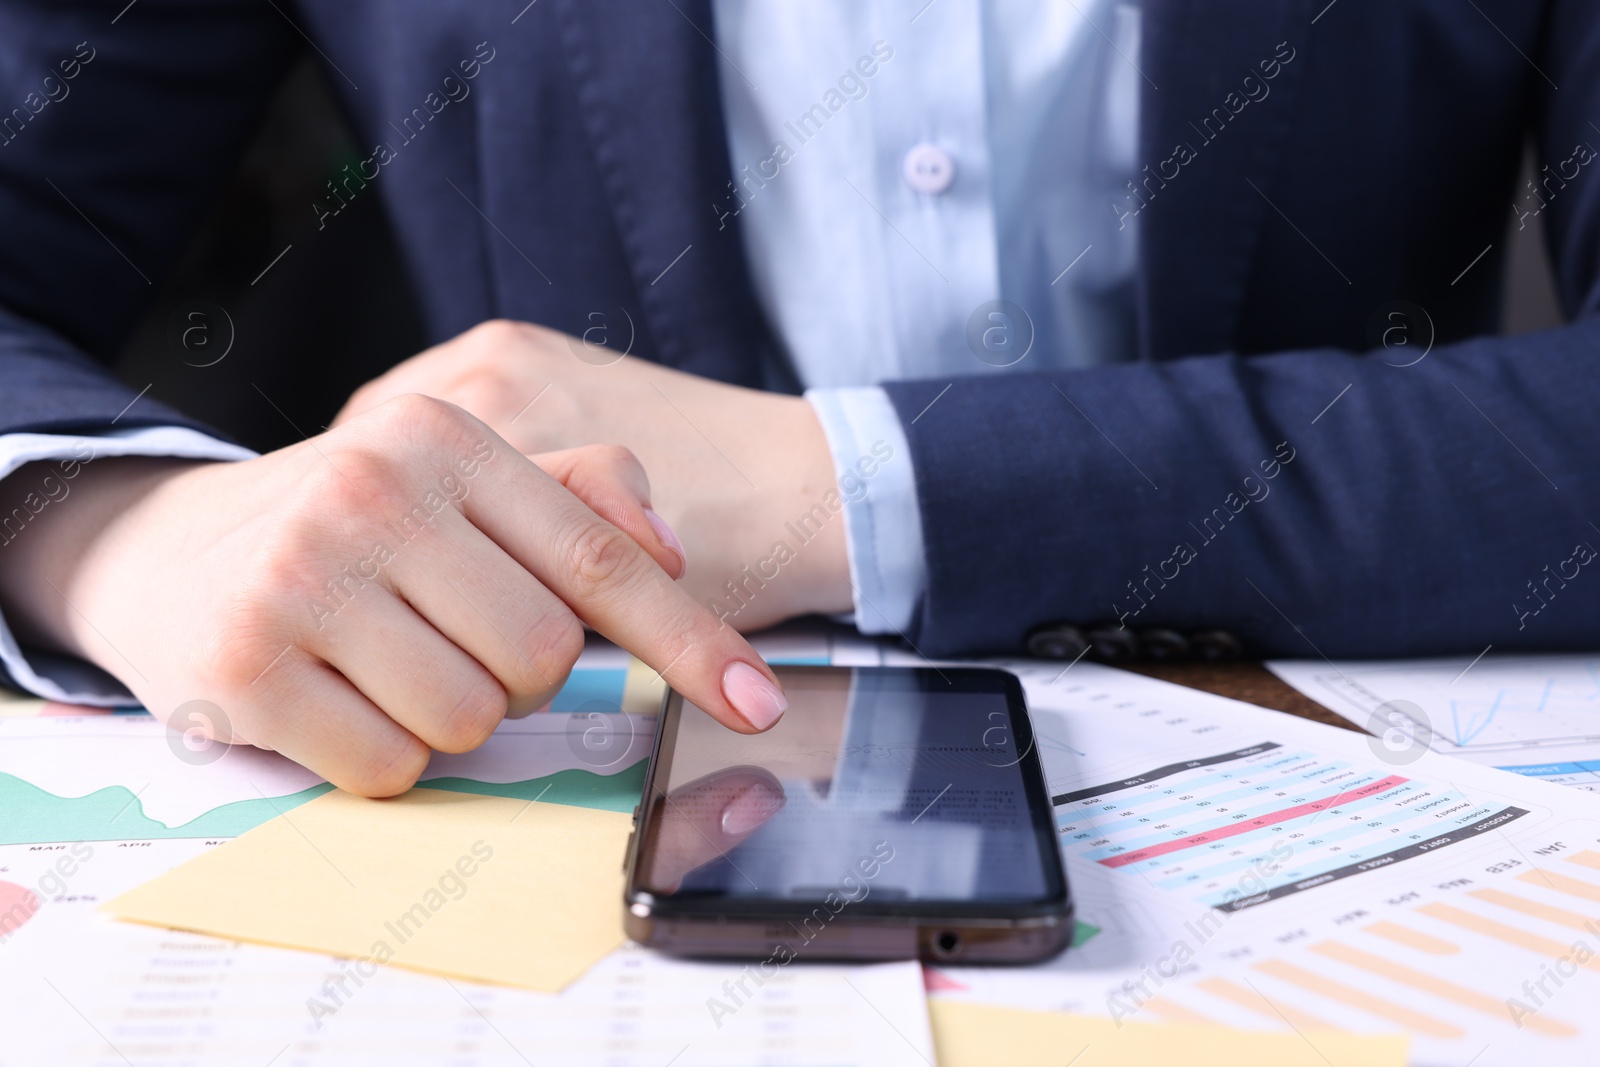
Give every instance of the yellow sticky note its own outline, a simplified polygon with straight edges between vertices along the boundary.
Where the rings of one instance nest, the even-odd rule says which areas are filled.
[[[1059,1066],[1070,1061],[1073,1067],[1143,1067],[1150,1064],[1180,1064],[1186,1067],[1349,1067],[1405,1067],[1408,1042],[1404,1036],[1378,1036],[1319,1030],[1300,1033],[1258,1032],[1189,1024],[1146,1024],[1089,1016],[1027,1011],[934,998],[928,1005],[939,1067],[981,1067],[1006,1063],[1008,1067]]]
[[[656,671],[636,658],[630,657],[626,672],[621,710],[636,715],[654,715],[659,712],[666,692],[666,683]]]
[[[557,992],[625,941],[621,920],[623,883],[620,868],[632,820],[625,814],[578,807],[415,788],[397,799],[371,800],[336,791],[299,806],[109,902],[103,908],[120,919],[242,940],[312,950],[451,976]]]
[[[7,692],[0,692],[0,717],[36,717],[42,714],[47,702],[41,699],[24,697]],[[94,709],[94,713],[100,713],[102,709]]]

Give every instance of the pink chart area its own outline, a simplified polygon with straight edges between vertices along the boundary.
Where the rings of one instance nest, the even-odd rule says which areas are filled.
[[[0,938],[10,937],[38,911],[40,903],[36,895],[27,888],[8,882],[0,881]]]
[[[1098,860],[1103,866],[1114,868],[1213,842],[1318,812],[1385,791],[1409,781],[1403,777],[1391,775],[1383,779],[1336,795],[1272,812],[1217,829],[1175,839],[1131,852],[1114,855]]]

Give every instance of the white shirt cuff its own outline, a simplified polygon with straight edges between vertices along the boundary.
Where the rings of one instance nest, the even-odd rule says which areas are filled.
[[[804,394],[819,419],[829,447],[844,508],[856,627],[864,634],[904,633],[911,625],[926,584],[925,556],[909,445],[893,407],[881,388],[811,389]]]
[[[142,456],[231,461],[253,458],[257,453],[184,427],[148,427],[91,435],[16,433],[0,435],[0,479],[29,462],[60,460],[60,470],[50,476],[70,494],[70,483],[83,465],[95,459],[123,456]],[[86,661],[63,655],[35,650],[25,658],[11,630],[0,615],[0,664],[15,684],[39,697],[67,703],[101,706],[127,706],[137,702],[115,678]],[[41,490],[40,499],[47,503],[46,490]],[[0,566],[6,564],[0,544]]]

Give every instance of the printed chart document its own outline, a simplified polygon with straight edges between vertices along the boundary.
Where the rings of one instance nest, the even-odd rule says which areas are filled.
[[[1371,662],[1283,661],[1266,665],[1285,682],[1376,736],[1391,753],[1399,755],[1418,747],[1557,784],[1600,792],[1600,656],[1587,654],[1486,656]]]
[[[1414,749],[1388,758],[1367,736],[1098,666],[1008,663],[1025,681],[1081,926],[1074,948],[1049,965],[1023,970],[942,968],[929,983],[949,998],[1099,1014],[1122,1020],[1165,1020],[1299,1031],[1312,1045],[1326,1029],[1411,1034],[1413,1063],[1470,1065],[1587,1064],[1600,1042],[1600,840],[1600,798]]]
[[[680,962],[629,945],[609,955],[557,995],[428,975],[376,963],[368,946],[348,958],[263,946],[115,921],[97,907],[285,812],[315,833],[305,806],[331,787],[281,756],[246,748],[192,749],[148,716],[9,699],[0,705],[0,1066],[192,1063],[284,1067],[421,1064],[594,1067],[745,1067],[749,1065],[926,1067],[934,1058],[921,970],[914,961],[876,965],[792,965],[763,973],[757,965]],[[460,756],[436,756],[423,779],[431,789],[542,802],[629,813],[638,801],[654,718],[618,710],[648,705],[649,677],[640,678],[624,653],[596,641],[548,712],[506,723],[481,750]],[[444,867],[430,871],[444,899],[428,921],[430,928],[475,901],[484,871],[509,858],[502,849],[477,874],[440,884]],[[780,636],[766,651],[793,661],[828,662],[827,640]],[[496,921],[517,929],[519,909],[537,901],[495,902]],[[620,859],[619,838],[604,847]]]
[[[1365,736],[1102,667],[1006,661],[1027,688],[1079,920],[1074,948],[1049,964],[1021,969],[942,967],[924,972],[937,1002],[1081,1013],[1116,1023],[1219,1025],[1293,1036],[1333,1067],[1357,1067],[1332,1031],[1408,1036],[1414,1064],[1476,1066],[1592,1064],[1600,1027],[1600,798],[1410,747],[1397,756]],[[0,1002],[8,1027],[0,1063],[273,1063],[275,1067],[412,1061],[469,1064],[918,1064],[934,1062],[922,974],[914,963],[864,967],[792,964],[764,977],[741,965],[684,963],[625,946],[559,994],[542,994],[116,922],[95,907],[268,818],[280,807],[325,787],[269,753],[193,764],[141,715],[0,715],[0,939]],[[615,812],[636,803],[650,721],[616,711],[629,688],[625,656],[574,682],[610,693],[610,711],[558,702],[558,711],[511,723],[482,750],[429,769],[429,786],[533,800],[541,789]],[[897,649],[835,632],[762,639],[757,646],[783,660],[857,665],[918,663]],[[1015,741],[989,721],[975,721],[970,749],[949,758],[1016,759]],[[938,798],[932,789],[901,798],[908,821]],[[27,805],[29,817],[10,817],[12,799]]]

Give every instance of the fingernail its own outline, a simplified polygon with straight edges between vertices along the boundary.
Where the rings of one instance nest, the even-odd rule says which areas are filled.
[[[723,812],[720,825],[723,833],[732,836],[743,835],[764,824],[783,806],[785,798],[768,784],[758,782],[752,784],[736,797]]]
[[[686,552],[681,541],[665,520],[650,508],[644,508],[644,514],[664,545],[677,553],[680,559],[680,576],[686,568]]]
[[[778,687],[754,667],[744,662],[735,662],[726,669],[722,681],[723,695],[739,714],[758,730],[764,730],[776,723],[788,706],[788,701]]]

